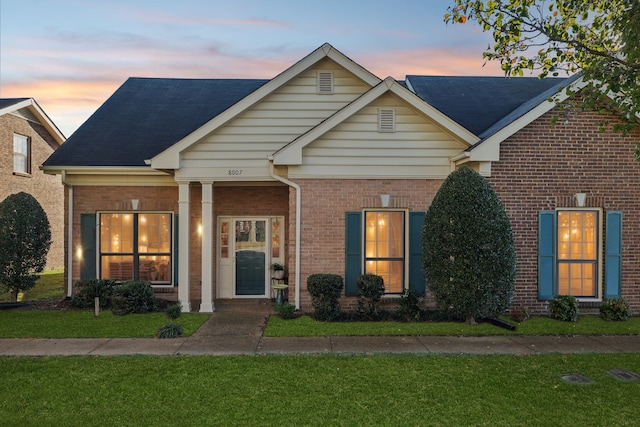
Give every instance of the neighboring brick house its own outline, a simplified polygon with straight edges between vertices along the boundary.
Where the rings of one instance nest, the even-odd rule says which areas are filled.
[[[640,135],[636,130],[628,137],[598,130],[599,115],[558,109],[548,98],[569,84],[579,89],[580,78],[561,79],[409,76],[403,81],[378,78],[326,43],[271,80],[198,79],[128,79],[103,105],[43,166],[45,172],[65,175],[67,216],[73,218],[72,231],[65,253],[74,267],[67,272],[68,293],[80,278],[149,279],[156,289],[180,300],[187,311],[213,312],[217,299],[266,298],[271,295],[269,265],[274,262],[286,264],[289,300],[304,311],[312,309],[305,282],[312,273],[335,273],[345,277],[344,307],[355,307],[355,278],[364,271],[379,274],[384,278],[389,303],[410,285],[421,292],[425,287],[421,264],[421,232],[424,215],[444,179],[457,167],[468,165],[486,176],[504,204],[515,232],[518,267],[514,304],[527,306],[537,313],[546,313],[548,301],[558,294],[575,294],[585,308],[594,308],[606,297],[624,296],[635,310],[640,309],[638,199],[635,194],[640,175],[640,165],[634,161],[633,144]],[[550,119],[561,117],[553,127]]]
[[[23,192],[31,194],[40,204],[46,213],[51,226],[52,238],[52,245],[48,254],[46,269],[64,269],[64,188],[59,176],[47,175],[40,170],[40,166],[66,139],[33,98],[13,98],[11,99],[0,99],[0,145],[4,153],[0,157],[0,201],[12,194]]]

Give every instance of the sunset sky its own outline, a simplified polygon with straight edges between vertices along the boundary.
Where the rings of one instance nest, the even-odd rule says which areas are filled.
[[[33,97],[68,138],[128,77],[228,78],[272,78],[326,42],[381,78],[389,76],[402,80],[408,74],[447,75],[502,75],[497,63],[484,64],[482,53],[491,41],[489,34],[484,34],[473,24],[446,26],[443,19],[449,0],[324,0],[317,2],[306,0],[236,0],[232,1],[204,0],[0,0],[0,98]]]

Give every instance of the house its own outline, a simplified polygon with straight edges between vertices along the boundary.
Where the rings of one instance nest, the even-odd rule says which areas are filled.
[[[31,194],[42,206],[49,220],[52,236],[52,244],[47,257],[47,269],[64,269],[64,188],[60,178],[43,173],[39,167],[66,139],[33,98],[1,98],[0,103],[0,146],[4,153],[0,158],[0,202],[12,194],[23,192]]]
[[[289,301],[305,311],[312,308],[305,282],[311,273],[335,273],[345,277],[344,307],[355,307],[355,277],[366,271],[383,276],[389,301],[409,286],[424,291],[424,277],[420,267],[422,222],[429,205],[448,173],[466,164],[486,177],[501,199],[513,225],[519,267],[514,303],[542,314],[555,294],[574,294],[586,309],[595,309],[604,298],[623,296],[635,310],[640,309],[639,279],[640,234],[637,189],[640,176],[640,166],[634,159],[634,141],[639,140],[637,130],[629,137],[599,130],[601,115],[557,108],[548,98],[570,84],[579,89],[580,77],[540,80],[532,78],[408,76],[405,81],[377,77],[326,43],[271,80],[129,78],[42,166],[45,172],[64,176],[66,216],[73,219],[64,253],[72,266],[67,272],[67,292],[81,278],[149,279],[158,293],[181,300],[185,311],[213,312],[216,301],[239,298],[265,298],[271,296],[269,264],[276,262],[286,265]]]

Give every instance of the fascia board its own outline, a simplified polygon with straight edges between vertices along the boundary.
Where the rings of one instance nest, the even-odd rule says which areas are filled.
[[[140,166],[128,167],[119,167],[103,166],[99,167],[93,166],[76,166],[72,167],[60,166],[40,166],[40,168],[44,173],[53,175],[60,174],[64,171],[68,175],[78,174],[87,175],[117,175],[138,176],[147,175],[164,176],[169,175],[165,172],[153,169],[149,167]]]
[[[326,57],[330,58],[353,73],[367,83],[371,85],[379,83],[380,79],[364,69],[339,52],[329,44],[325,43],[314,51],[240,101],[212,119],[196,130],[166,150],[153,157],[150,164],[153,168],[162,169],[178,169],[180,165],[180,153],[187,149],[192,145],[252,106],[290,81],[304,71]]]

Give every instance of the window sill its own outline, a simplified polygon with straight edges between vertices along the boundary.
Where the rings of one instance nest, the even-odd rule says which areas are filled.
[[[29,173],[17,172],[14,171],[12,174],[15,176],[25,177],[27,178],[31,178],[32,176],[33,175]]]

